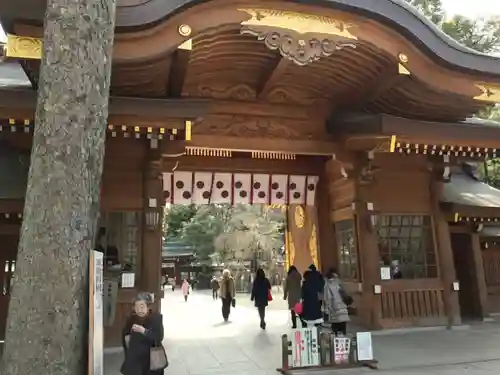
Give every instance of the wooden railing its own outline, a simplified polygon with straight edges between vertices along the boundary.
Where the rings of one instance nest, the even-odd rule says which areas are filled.
[[[392,328],[408,326],[425,326],[446,324],[446,314],[443,299],[443,288],[439,280],[429,279],[422,280],[397,280],[386,282],[382,284],[382,293],[380,297],[381,311],[381,323],[384,328]]]

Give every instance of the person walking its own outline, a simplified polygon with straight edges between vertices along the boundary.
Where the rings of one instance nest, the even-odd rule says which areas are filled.
[[[220,295],[222,302],[222,315],[225,322],[227,322],[229,318],[231,307],[235,307],[235,298],[236,292],[235,283],[233,278],[229,269],[225,269],[223,272],[222,277],[220,281]]]
[[[181,289],[182,293],[184,297],[184,300],[187,302],[190,289],[190,285],[187,279],[185,279],[182,284]]]
[[[348,312],[348,307],[345,301],[347,295],[342,286],[341,281],[335,269],[330,269],[326,275],[326,281],[324,291],[324,306],[328,316],[328,320],[331,324],[332,330],[335,335],[341,334],[345,336],[347,335],[347,324],[350,320]]]
[[[295,266],[290,266],[287,276],[284,283],[284,300],[287,300],[289,309],[291,311],[292,327],[293,329],[297,328],[297,315],[294,309],[297,303],[299,303],[301,299],[301,291],[302,277],[298,271]],[[301,316],[299,314],[299,318],[302,324],[302,327],[306,328],[306,323],[303,321]]]
[[[266,277],[263,269],[259,268],[256,273],[255,279],[253,283],[251,296],[251,300],[254,301],[255,305],[257,308],[260,319],[260,326],[263,330],[266,328],[265,315],[266,308],[271,298],[271,285],[269,281]]]
[[[151,366],[150,359],[151,354],[151,349],[155,347],[161,347],[164,336],[163,321],[162,315],[152,311],[149,307],[151,300],[150,296],[145,293],[137,296],[134,302],[134,310],[131,316],[127,320],[122,332],[122,344],[125,354],[125,358],[120,370],[121,374],[126,375],[164,375],[164,369],[153,371],[150,370]]]
[[[213,276],[211,280],[211,286],[212,290],[213,300],[217,300],[218,298],[218,292],[220,287],[219,282],[215,276]]]
[[[324,322],[321,306],[321,300],[324,290],[324,279],[321,274],[317,271],[315,266],[311,266],[308,270],[305,271],[301,290],[302,304],[302,316],[307,325],[313,325],[317,326]]]

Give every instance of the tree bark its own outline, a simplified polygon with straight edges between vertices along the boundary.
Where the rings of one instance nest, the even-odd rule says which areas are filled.
[[[115,0],[48,0],[45,21],[44,46],[31,160],[20,243],[8,317],[5,349],[3,356],[3,375],[27,375],[41,372],[52,375],[77,375],[86,372],[86,341],[88,322],[88,260],[99,212],[100,185],[104,152],[115,16]]]

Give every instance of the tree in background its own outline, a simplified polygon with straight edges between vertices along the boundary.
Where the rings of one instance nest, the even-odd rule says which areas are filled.
[[[115,0],[48,0],[45,13],[43,52],[30,166],[20,241],[9,307],[5,345],[0,373],[4,375],[22,375],[42,373],[53,375],[87,375],[88,299],[89,250],[93,248],[93,239],[99,211],[100,185],[103,163],[110,83],[112,50],[115,19]]]
[[[272,210],[265,210],[259,205],[231,205],[209,204],[211,205],[190,206],[174,205],[165,210],[165,231],[167,240],[179,240],[194,247],[197,259],[202,262],[215,260],[219,263],[225,263],[231,260],[253,260],[258,253],[266,259],[272,258],[272,252],[279,249],[283,240],[284,222],[284,215]]]
[[[284,215],[280,216],[270,210],[265,210],[262,205],[237,205],[232,210],[232,214],[224,232],[215,238],[215,244],[216,254],[222,262],[227,262],[233,259],[253,260],[256,263],[268,264],[272,262],[283,243],[282,229],[284,224]]]
[[[215,245],[215,240],[227,227],[231,219],[233,211],[231,205],[225,205],[212,204],[197,206],[195,215],[189,220],[184,223],[180,236],[180,240],[193,246],[197,259],[203,262],[209,261],[216,250]]]
[[[190,221],[192,217],[196,216],[197,211],[197,207],[194,205],[168,205],[164,211],[164,218],[163,223],[165,236],[167,239],[180,238],[183,227],[185,223]]]
[[[441,25],[445,17],[445,14],[442,5],[441,0],[405,0],[414,6],[418,9],[428,18],[437,25]]]
[[[449,36],[464,45],[479,52],[486,53],[496,53],[500,52],[500,16],[493,16],[489,18],[474,20],[462,15],[457,15],[450,19],[446,20],[442,5],[441,0],[405,0],[422,12],[425,16],[431,20]],[[493,186],[500,188],[500,159],[492,159],[486,161],[481,174],[486,182]],[[475,115],[483,119],[491,120],[500,122],[500,108],[497,106],[488,106]]]
[[[494,53],[500,51],[500,18],[497,16],[484,19],[478,19],[474,20],[462,15],[456,15],[450,19],[446,19],[441,0],[405,0],[409,3],[413,5],[445,32],[449,36],[464,45],[479,52],[486,53]]]

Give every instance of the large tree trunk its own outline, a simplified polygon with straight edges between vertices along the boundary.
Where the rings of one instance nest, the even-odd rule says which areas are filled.
[[[88,259],[99,211],[100,184],[104,151],[115,15],[115,0],[48,0],[45,23],[44,48],[36,114],[36,121],[21,237],[13,288],[9,309],[5,348],[3,356],[3,375],[25,375],[42,373],[53,375],[83,375],[86,369],[86,347],[88,300]]]

